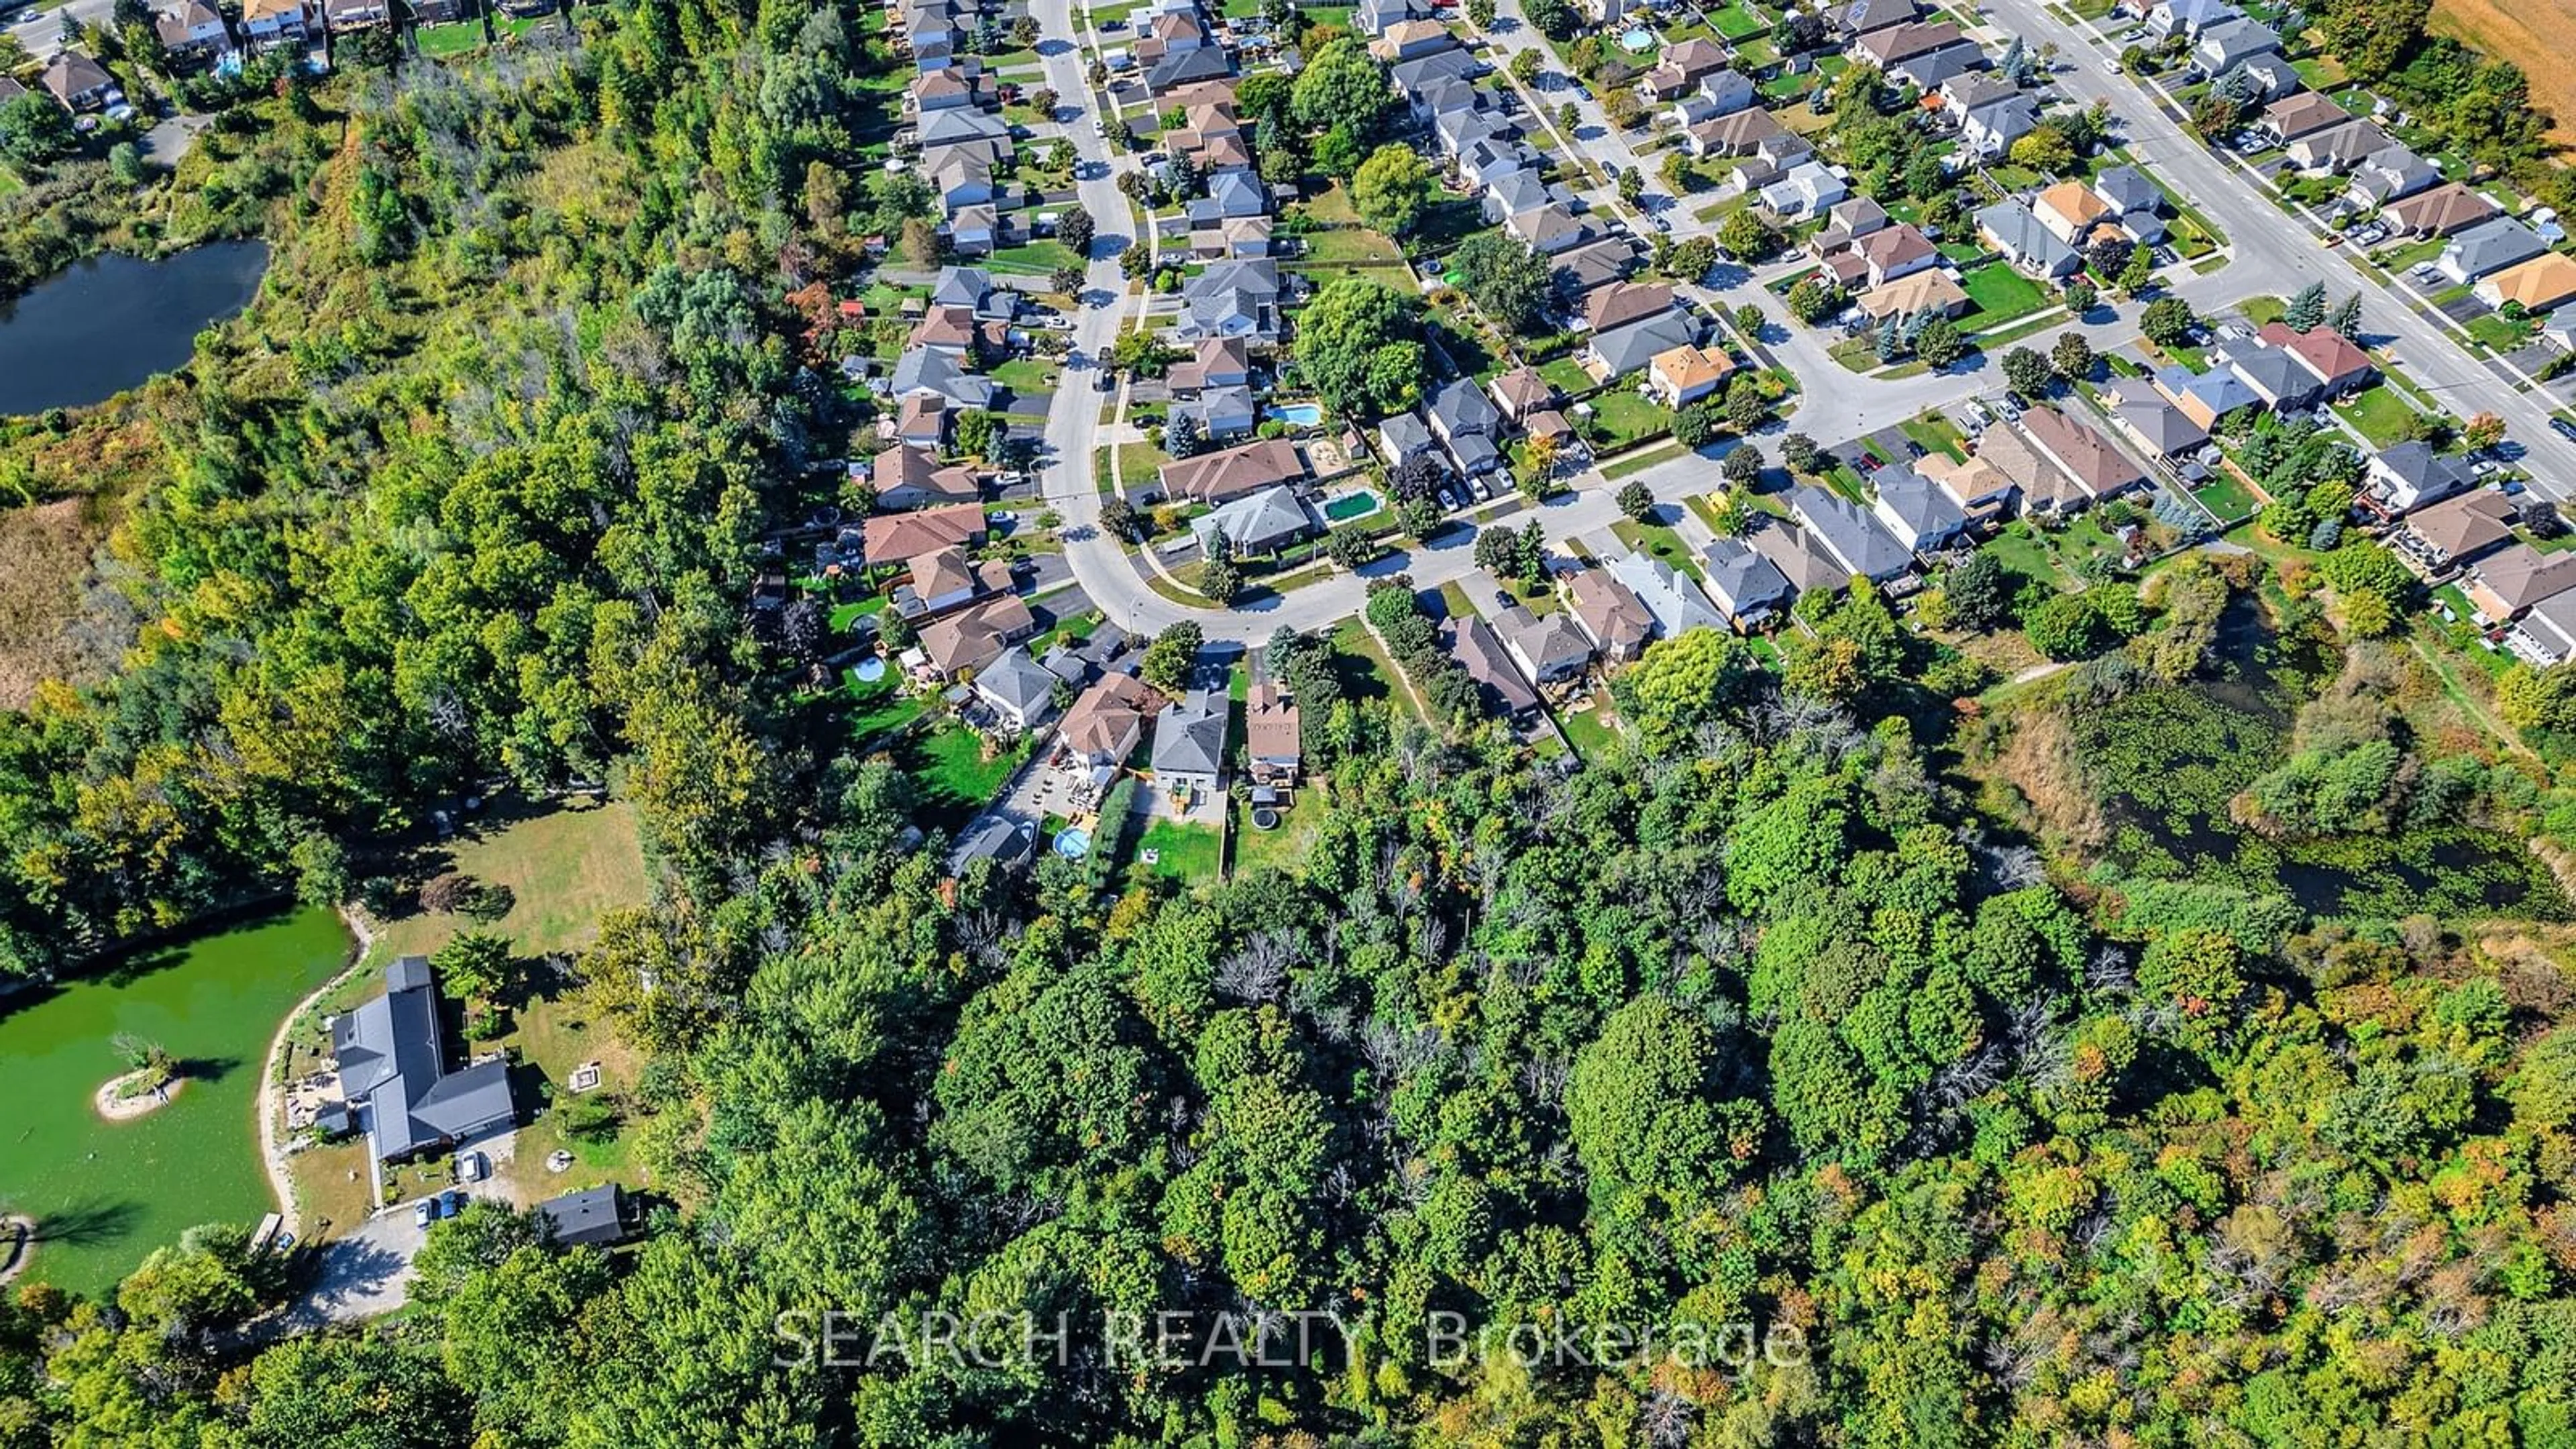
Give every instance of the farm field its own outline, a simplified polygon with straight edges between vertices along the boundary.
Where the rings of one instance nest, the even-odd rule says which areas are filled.
[[[2576,141],[2576,69],[2558,61],[2576,47],[2576,0],[2435,0],[2429,27],[2434,32],[2458,39],[2493,57],[2514,60],[2526,73],[2533,102],[2553,117],[2552,138],[2563,145]]]

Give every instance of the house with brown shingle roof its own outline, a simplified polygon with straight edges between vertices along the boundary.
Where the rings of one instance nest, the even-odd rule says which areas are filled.
[[[1175,396],[1188,397],[1208,388],[1247,386],[1250,380],[1249,347],[1243,338],[1205,338],[1197,343],[1191,358],[1172,367],[1167,375],[1166,383]]]
[[[1574,618],[1605,659],[1621,663],[1637,659],[1654,635],[1654,619],[1642,602],[1626,586],[1599,568],[1585,568],[1566,575],[1562,582]]]
[[[2493,623],[2515,618],[2542,600],[2576,587],[2576,553],[2564,552],[2545,554],[2524,543],[2514,543],[2474,565],[2465,594],[2477,611]]]
[[[2011,481],[2019,492],[2024,514],[2051,515],[2079,510],[2088,500],[2088,495],[2066,472],[2040,453],[2019,430],[2000,424],[1988,427],[1978,440],[1976,456],[1989,463]]]
[[[1754,106],[1692,127],[1687,131],[1687,147],[1694,155],[1735,157],[1751,154],[1766,141],[1785,135],[1785,128],[1766,110]]]
[[[2405,516],[2395,539],[2401,548],[2434,571],[2475,560],[2512,541],[2512,501],[2495,489],[2480,489],[2461,494]]]
[[[1162,494],[1168,501],[1194,501],[1215,505],[1266,488],[1303,480],[1308,476],[1304,457],[1290,440],[1282,438],[1261,440],[1164,464],[1158,475]]]
[[[1855,249],[1866,264],[1866,275],[1870,286],[1876,287],[1935,267],[1941,259],[1938,249],[1911,223],[1900,223],[1860,236]]]
[[[983,668],[1011,646],[1037,633],[1037,622],[1024,601],[1014,593],[1001,593],[924,626],[919,633],[919,647],[943,679],[955,679]]]
[[[946,398],[934,393],[915,393],[904,397],[898,406],[894,436],[899,443],[934,451],[944,445],[947,432]]]
[[[1089,767],[1116,769],[1129,759],[1142,740],[1146,721],[1163,708],[1162,696],[1131,674],[1112,672],[1090,685],[1076,700],[1066,714],[1057,734],[1059,756]]]
[[[1943,270],[1928,268],[1868,290],[1856,302],[1873,321],[1892,316],[1906,321],[1921,313],[1930,312],[1955,319],[1968,311],[1971,300],[1960,285]]]
[[[2258,334],[2263,342],[2286,351],[2318,378],[2328,397],[2338,397],[2367,386],[2377,378],[2376,368],[2365,351],[2330,327],[2318,327],[2302,334],[2277,320],[2265,325]]]
[[[2092,497],[2103,498],[2146,483],[2146,474],[2099,431],[2076,422],[2055,408],[2039,407],[2026,410],[2020,422],[2040,451],[2069,475]]]
[[[933,505],[976,504],[982,495],[972,470],[962,465],[941,466],[933,454],[919,447],[899,446],[878,455],[871,463],[870,483],[878,508],[890,511],[917,509]]]
[[[982,540],[986,531],[985,517],[980,504],[967,503],[903,513],[886,513],[869,516],[863,524],[863,548],[866,559],[873,564],[913,559],[946,547],[966,547]]]
[[[1302,757],[1301,719],[1297,708],[1274,681],[1264,679],[1249,686],[1246,704],[1246,757],[1253,784],[1288,789],[1297,783]]]
[[[1658,284],[1639,284],[1620,281],[1594,291],[1586,298],[1586,322],[1594,331],[1608,331],[1637,320],[1672,310],[1675,292],[1670,286]]]
[[[2355,119],[2351,113],[2316,91],[2303,90],[2265,107],[2255,128],[2281,146],[2345,124]]]
[[[1501,374],[1490,385],[1493,396],[1505,417],[1518,423],[1530,415],[1553,407],[1557,400],[1556,389],[1533,368],[1524,366]]]
[[[2500,214],[2495,204],[2463,183],[2453,182],[2419,194],[2390,202],[2381,209],[2381,219],[2391,224],[2402,234],[2420,238],[2447,237]]]

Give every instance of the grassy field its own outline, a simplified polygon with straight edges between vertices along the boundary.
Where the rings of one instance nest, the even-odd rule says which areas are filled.
[[[1586,436],[1598,452],[1610,453],[1671,431],[1673,415],[1670,409],[1624,388],[1616,388],[1596,395],[1588,401],[1595,412],[1583,425]]]
[[[1631,548],[1641,550],[1695,579],[1701,576],[1700,569],[1691,551],[1671,525],[1660,521],[1645,523],[1623,518],[1613,524],[1613,534]]]
[[[1292,793],[1291,803],[1274,830],[1258,830],[1251,825],[1248,809],[1236,807],[1231,835],[1233,851],[1232,873],[1238,874],[1265,866],[1293,872],[1302,865],[1330,808],[1321,784],[1310,782]]]
[[[491,927],[531,955],[574,950],[590,942],[597,916],[605,909],[644,902],[647,880],[632,807],[621,801],[564,805],[515,814],[495,814],[411,863],[422,878],[451,869],[482,883],[508,887],[515,897],[512,909]],[[434,951],[468,923],[463,918],[417,911],[380,923],[370,961]]]
[[[2535,106],[2553,117],[2552,138],[2562,144],[2576,143],[2576,67],[2554,62],[2576,50],[2576,0],[2435,0],[2428,29],[2464,42],[2494,58],[2515,60],[2523,67]]]
[[[1557,721],[1576,753],[1588,761],[1602,758],[1616,747],[1623,730],[1606,692],[1596,690],[1590,708],[1581,710],[1561,709],[1555,713]]]
[[[70,498],[35,506],[0,509],[0,555],[11,562],[0,574],[0,708],[21,709],[31,701],[40,680],[80,677],[80,653],[64,627],[78,613],[79,585],[108,527],[99,500]]]
[[[1965,273],[1960,282],[1975,308],[1961,324],[1972,330],[1996,325],[2027,315],[2046,305],[2048,297],[2039,284],[2017,272],[2009,263],[1998,261]]]
[[[1190,883],[1215,879],[1220,871],[1223,836],[1214,828],[1158,818],[1149,823],[1137,840],[1137,854],[1130,871],[1138,877],[1157,876]],[[1154,851],[1155,859],[1150,865],[1144,858],[1147,851]]]
[[[2391,388],[2381,383],[2334,404],[2334,411],[2354,426],[2375,445],[2384,447],[2403,440],[2416,415],[2412,407]]]
[[[1009,751],[987,756],[983,738],[953,718],[927,730],[907,737],[897,753],[897,760],[913,778],[926,822],[954,831],[997,794],[1018,764],[1027,756],[1028,741]]]

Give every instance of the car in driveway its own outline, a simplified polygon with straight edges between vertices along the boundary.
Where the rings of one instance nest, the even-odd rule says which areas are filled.
[[[420,1199],[415,1204],[413,1215],[414,1226],[425,1230],[439,1218],[440,1209],[439,1200],[433,1197]]]
[[[468,1196],[462,1189],[450,1188],[438,1196],[440,1215],[451,1218],[462,1214],[468,1202]]]

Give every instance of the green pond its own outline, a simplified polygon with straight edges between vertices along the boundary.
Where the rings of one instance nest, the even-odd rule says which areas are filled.
[[[258,1158],[256,1103],[263,1055],[285,1013],[344,964],[351,943],[336,917],[319,909],[263,917],[191,940],[138,952],[77,980],[0,997],[0,1176],[0,1206],[38,1222],[38,1245],[27,1276],[73,1291],[102,1294],[153,1249],[203,1221],[255,1221],[273,1206]],[[191,1076],[176,1100],[139,1119],[112,1124],[99,1119],[90,1103],[97,1087],[124,1069],[111,1044],[119,1032],[130,1032],[164,1046]]]

